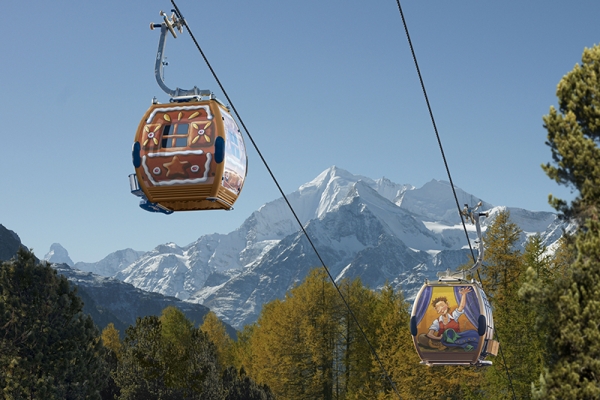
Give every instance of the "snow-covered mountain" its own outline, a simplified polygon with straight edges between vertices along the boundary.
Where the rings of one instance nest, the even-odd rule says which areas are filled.
[[[164,309],[170,306],[176,307],[184,313],[189,320],[197,326],[201,325],[205,316],[210,310],[201,304],[194,304],[172,297],[166,296],[156,293],[146,292],[113,278],[104,277],[91,273],[72,268],[63,263],[51,265],[60,275],[65,276],[71,284],[77,286],[77,293],[82,299],[84,303],[84,312],[90,314],[98,327],[102,329],[112,322],[123,336],[126,328],[136,323],[136,319],[150,315],[160,315]],[[236,337],[235,330],[226,323],[225,327],[227,332],[232,338]]]
[[[47,261],[51,263],[66,264],[70,267],[74,267],[74,263],[70,257],[67,250],[59,243],[53,243],[50,248],[49,252],[44,256],[43,260]]]
[[[121,264],[113,267],[111,263],[85,264],[86,270],[108,276],[115,270],[114,277],[142,289],[206,305],[236,329],[254,321],[264,303],[284,296],[286,291],[304,278],[310,269],[325,264],[336,279],[360,277],[364,283],[375,289],[380,288],[387,281],[411,298],[425,278],[435,278],[437,271],[455,268],[468,261],[468,245],[449,183],[433,180],[420,188],[394,183],[385,178],[376,180],[352,174],[336,167],[331,167],[287,197],[307,232],[312,243],[305,237],[284,200],[280,198],[264,205],[256,211],[237,229],[230,233],[205,235],[184,248],[170,242],[159,246],[125,266],[124,258],[114,257]],[[510,208],[511,218],[524,231],[522,241],[529,235],[539,232],[548,246],[560,237],[562,227],[555,214]],[[486,228],[503,208],[483,202],[482,210],[490,210],[490,217],[483,220],[482,227]],[[459,203],[473,205],[482,200],[456,187]],[[475,239],[475,227],[467,225],[471,241]],[[312,245],[317,249],[321,259],[313,252]]]
[[[59,243],[53,243],[50,248],[50,251],[44,256],[43,260],[56,264],[65,264],[75,269],[86,272],[92,272],[101,276],[110,277],[115,275],[119,272],[126,268],[143,256],[146,252],[129,249],[119,250],[110,254],[98,262],[92,263],[80,262],[74,263],[70,257],[67,250]]]
[[[73,267],[78,270],[95,273],[102,276],[110,277],[115,275],[136,261],[147,252],[137,251],[129,248],[127,249],[121,250],[111,253],[100,261],[95,263],[77,262]]]
[[[105,277],[70,267],[65,263],[58,263],[47,260],[59,275],[65,276],[73,286],[77,287],[77,294],[83,301],[83,312],[90,315],[100,330],[112,322],[124,338],[126,328],[135,323],[137,318],[152,315],[159,316],[166,307],[173,306],[181,310],[191,322],[198,326],[202,324],[204,317],[210,310],[205,306],[184,301],[157,293],[143,291],[131,285],[113,278]],[[26,248],[21,242],[17,234],[0,224],[0,261],[13,260],[20,248]],[[139,253],[127,250],[117,252],[98,263],[101,268],[112,261],[116,266],[128,257],[133,256]],[[54,243],[50,252],[46,255],[47,259],[70,259],[66,250],[60,244]],[[225,329],[232,338],[236,338],[236,330],[225,322]]]

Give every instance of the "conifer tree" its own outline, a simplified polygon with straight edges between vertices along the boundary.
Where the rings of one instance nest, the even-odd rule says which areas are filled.
[[[104,361],[100,336],[90,317],[82,313],[83,304],[65,277],[57,275],[56,271],[49,266],[37,263],[33,254],[21,247],[15,259],[0,264],[0,390],[3,398],[10,399],[32,398],[41,399],[75,399],[82,398],[99,399],[108,374]]]
[[[547,248],[543,243],[542,236],[538,233],[533,235],[528,238],[524,246],[523,261],[524,265],[523,266],[525,270],[532,268],[536,276],[538,276],[543,282],[548,283],[552,281],[554,273],[551,267],[551,259],[547,252]]]
[[[382,370],[371,370],[372,352],[368,342],[364,339],[363,332],[367,337],[372,346],[376,346],[376,331],[378,323],[374,317],[377,295],[363,284],[359,278],[352,281],[344,280],[339,286],[351,310],[340,304],[340,310],[341,314],[339,320],[341,324],[339,353],[341,357],[340,362],[343,386],[339,392],[350,399],[365,395],[368,391],[367,386],[375,380],[380,381]],[[354,318],[360,325],[361,332]]]
[[[191,350],[193,345],[193,338],[194,326],[192,322],[188,320],[183,312],[173,306],[166,307],[159,318],[160,324],[160,343],[165,370],[164,379],[167,386],[171,388],[179,388],[183,389],[190,384],[188,374],[190,360],[192,356]]]
[[[230,350],[231,350],[232,365],[236,367],[239,370],[243,369],[248,376],[255,377],[256,375],[254,369],[255,361],[254,363],[255,358],[252,353],[252,349],[251,340],[257,324],[252,324],[250,325],[246,325],[242,330],[237,332],[237,340],[232,345]]]
[[[315,398],[332,399],[336,390],[335,363],[335,353],[340,326],[339,321],[340,300],[329,279],[322,269],[314,270],[315,274],[302,285],[296,288],[293,292],[296,297],[295,301],[304,303],[304,318],[300,320],[300,325],[306,336],[305,344],[311,355],[310,368],[314,368],[311,385],[307,386],[307,394]]]
[[[338,296],[322,269],[314,269],[304,282],[287,293],[284,301],[276,300],[265,305],[253,330],[251,341],[253,360],[252,371],[257,382],[268,384],[276,396],[288,399],[318,398],[331,399],[334,392],[334,350],[339,329],[339,321],[335,319],[336,311],[339,306]]]
[[[489,298],[498,306],[504,306],[508,307],[513,304],[511,300],[516,296],[519,287],[514,284],[519,279],[521,272],[521,253],[515,246],[520,237],[521,231],[517,225],[510,220],[510,213],[507,209],[498,213],[493,222],[486,230],[484,242],[486,247],[484,265],[482,269],[482,283]]]
[[[251,365],[252,375],[257,382],[267,384],[278,397],[294,399],[306,395],[306,388],[313,373],[312,362],[312,357],[305,345],[306,339],[303,331],[299,325],[300,310],[289,307],[290,301],[275,300],[264,305],[260,316],[252,332],[250,343],[252,356]]]
[[[529,379],[533,382],[538,379],[539,375],[547,364],[548,355],[546,351],[545,338],[552,333],[546,329],[546,324],[539,324],[542,319],[552,318],[548,314],[548,310],[539,303],[535,297],[528,297],[523,288],[531,282],[531,275],[535,276],[537,287],[548,287],[556,279],[560,279],[559,270],[552,267],[551,259],[547,252],[547,247],[543,244],[541,235],[535,234],[529,238],[525,244],[525,249],[523,255],[523,268],[524,273],[519,292],[519,297],[527,303],[523,307],[523,313],[526,313],[526,319],[530,321],[530,328],[527,333],[527,343],[529,348],[523,359],[530,367],[530,372]],[[561,250],[556,249],[555,255]]]
[[[410,312],[401,292],[395,292],[390,284],[386,284],[377,296],[373,317],[373,322],[376,326],[375,337],[378,355],[384,367],[395,386],[395,390],[387,379],[371,379],[361,393],[364,398],[395,399],[397,390],[405,398],[415,398],[423,395],[424,377],[427,367],[420,365],[420,360],[415,350],[412,337],[408,328],[410,319]],[[371,354],[372,373],[381,376],[381,366],[375,356]]]
[[[555,299],[553,292],[557,286],[557,282],[565,280],[570,273],[572,264],[574,260],[574,250],[572,241],[567,235],[563,235],[559,241],[552,258],[545,256],[544,247],[538,248],[536,242],[531,240],[526,245],[526,252],[524,258],[527,269],[525,279],[519,292],[520,296],[528,302],[535,316],[533,328],[539,350],[538,357],[538,376],[542,374],[546,368],[554,362],[555,356],[552,341],[548,339],[554,336],[556,307],[553,303]],[[537,258],[527,257],[527,253],[537,254]],[[531,384],[534,388],[537,379]],[[538,389],[534,389],[534,395]]]
[[[137,319],[136,324],[127,329],[121,357],[115,379],[121,390],[120,399],[221,399],[223,393],[215,347],[209,340],[205,333],[194,327],[181,311],[173,307],[167,307],[160,318],[152,316]]]
[[[103,329],[101,336],[103,346],[106,349],[105,354],[105,359],[110,373],[106,385],[101,392],[102,399],[115,399],[119,397],[120,393],[120,389],[114,379],[117,371],[118,363],[121,358],[122,347],[119,336],[119,331],[115,328],[113,323],[109,323],[105,329]]]
[[[217,356],[222,369],[233,365],[233,359],[232,350],[233,341],[227,333],[224,325],[214,312],[210,311],[205,315],[203,324],[200,326],[200,330],[204,332],[210,340],[216,347]]]
[[[223,373],[223,385],[225,389],[225,395],[224,400],[275,400],[275,397],[267,385],[259,385],[246,374],[243,368],[238,372],[235,367],[228,367]]]
[[[114,353],[116,359],[119,359],[121,356],[122,347],[119,336],[119,331],[115,327],[113,323],[109,323],[106,328],[102,330],[101,337],[103,346],[107,349]]]
[[[135,326],[130,326],[126,331],[126,336],[123,342],[122,358],[119,362],[115,380],[121,391],[121,399],[157,398],[158,394],[165,391],[164,376],[164,367],[161,360],[160,327],[160,322],[157,317],[137,318]]]
[[[568,277],[577,258],[577,250],[575,244],[574,236],[564,232],[562,237],[559,239],[558,244],[554,251],[554,255],[550,263],[550,281],[552,282],[556,280],[563,279]]]
[[[519,296],[519,290],[526,277],[525,273],[527,266],[526,259],[533,268],[541,269],[534,260],[543,252],[540,241],[534,238],[527,245],[528,251],[525,256],[516,247],[522,230],[511,220],[509,211],[502,211],[496,217],[492,225],[488,227],[485,236],[486,254],[484,266],[482,269],[483,285],[494,309],[494,323],[502,351],[494,360],[493,366],[487,369],[484,389],[487,396],[500,399],[504,398],[509,399],[513,397],[513,391],[517,398],[529,398],[531,390],[531,383],[538,377],[544,360],[540,355],[541,347],[538,334],[535,329],[535,308]]]
[[[600,139],[600,45],[584,49],[581,65],[576,64],[573,70],[563,77],[557,87],[559,110],[550,106],[550,113],[542,118],[548,134],[546,143],[551,149],[553,162],[542,166],[548,176],[559,184],[569,187],[577,194],[576,198],[569,204],[564,200],[549,196],[550,203],[567,218],[574,218],[583,226],[586,220],[597,217],[600,194],[600,169],[598,165],[600,158],[600,149],[597,144]]]
[[[582,62],[562,78],[557,87],[559,110],[551,106],[549,114],[544,117],[544,125],[548,133],[547,142],[551,149],[553,162],[543,166],[547,175],[558,183],[570,187],[576,194],[575,200],[569,202],[550,196],[550,202],[565,217],[577,222],[578,230],[574,236],[574,246],[576,257],[571,270],[545,290],[541,291],[539,301],[545,305],[553,317],[546,320],[546,328],[551,333],[548,337],[549,364],[547,370],[541,375],[538,387],[533,390],[535,397],[554,399],[595,399],[600,397],[600,328],[600,223],[600,149],[598,145],[600,138],[600,45],[583,51]]]

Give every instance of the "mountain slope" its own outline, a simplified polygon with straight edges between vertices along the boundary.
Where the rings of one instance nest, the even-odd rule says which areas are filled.
[[[82,271],[93,272],[99,275],[109,277],[115,275],[136,261],[146,253],[128,248],[129,249],[119,250],[110,254],[98,262],[94,263],[79,262],[75,263],[73,267]]]
[[[137,318],[149,315],[160,315],[163,309],[169,306],[174,306],[180,309],[186,316],[198,326],[203,322],[204,316],[211,310],[200,304],[192,304],[173,297],[166,297],[158,293],[145,292],[131,285],[112,278],[108,278],[71,268],[65,263],[52,263],[52,267],[60,274],[65,276],[77,289],[77,293],[84,303],[83,311],[91,316],[97,326],[102,329],[109,323],[113,323],[123,336],[126,328],[135,323]],[[23,247],[17,234],[0,225],[0,261],[9,260],[15,256],[19,248]],[[58,244],[54,244],[53,248],[56,252],[46,256],[51,259],[55,254],[64,259],[68,257],[67,251]],[[226,330],[232,338],[236,339],[236,331],[230,325],[225,324]]]
[[[21,241],[18,235],[13,231],[6,228],[0,224],[0,261],[4,261],[9,260],[16,255],[18,250],[22,247]]]
[[[152,315],[161,315],[164,308],[171,306],[177,307],[197,326],[201,325],[205,316],[210,310],[205,306],[182,301],[174,297],[164,296],[158,293],[147,292],[113,278],[102,277],[89,272],[85,272],[74,269],[65,264],[52,264],[59,274],[63,275],[78,289],[78,293],[82,293],[84,298],[93,299],[93,308],[87,311],[94,317],[96,312],[100,317],[109,314],[102,320],[112,322],[118,325],[127,327],[135,324],[137,318]],[[236,336],[235,330],[226,324],[226,329],[234,339]],[[99,324],[100,329],[105,327]],[[97,324],[101,322],[94,320]]]
[[[359,277],[372,288],[377,289],[388,282],[411,298],[425,278],[435,279],[437,271],[456,268],[468,261],[469,247],[450,186],[447,182],[432,180],[420,188],[394,183],[384,178],[377,180],[355,175],[336,167],[331,167],[287,197],[327,267],[336,279]],[[283,296],[295,284],[304,279],[309,270],[322,264],[294,219],[284,200],[280,198],[264,205],[250,215],[238,229],[225,235],[219,234],[204,235],[188,246],[180,247],[172,243],[158,246],[115,274],[117,278],[142,289],[206,305],[237,328],[254,321],[264,303]],[[512,220],[523,229],[520,246],[530,234],[540,233],[546,245],[550,245],[559,238],[564,227],[553,213],[535,212],[509,207]],[[491,214],[481,222],[484,230],[504,207],[497,207],[456,188],[459,203],[473,205],[482,201],[482,208]],[[466,225],[471,245],[475,249],[475,226]]]

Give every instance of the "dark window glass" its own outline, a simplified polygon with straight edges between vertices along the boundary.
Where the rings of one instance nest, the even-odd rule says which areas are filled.
[[[188,124],[177,124],[173,125],[165,125],[163,129],[161,143],[161,148],[186,147],[187,145],[187,138],[189,126]]]
[[[163,135],[172,135],[173,127],[172,125],[165,125],[163,131]]]

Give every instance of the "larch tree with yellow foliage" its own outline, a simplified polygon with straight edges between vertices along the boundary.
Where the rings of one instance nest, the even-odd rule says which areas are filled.
[[[205,333],[210,341],[215,345],[218,359],[222,371],[228,367],[233,365],[233,356],[232,351],[233,341],[226,331],[225,325],[221,321],[214,312],[210,311],[205,315],[203,323],[200,327],[200,330]]]

